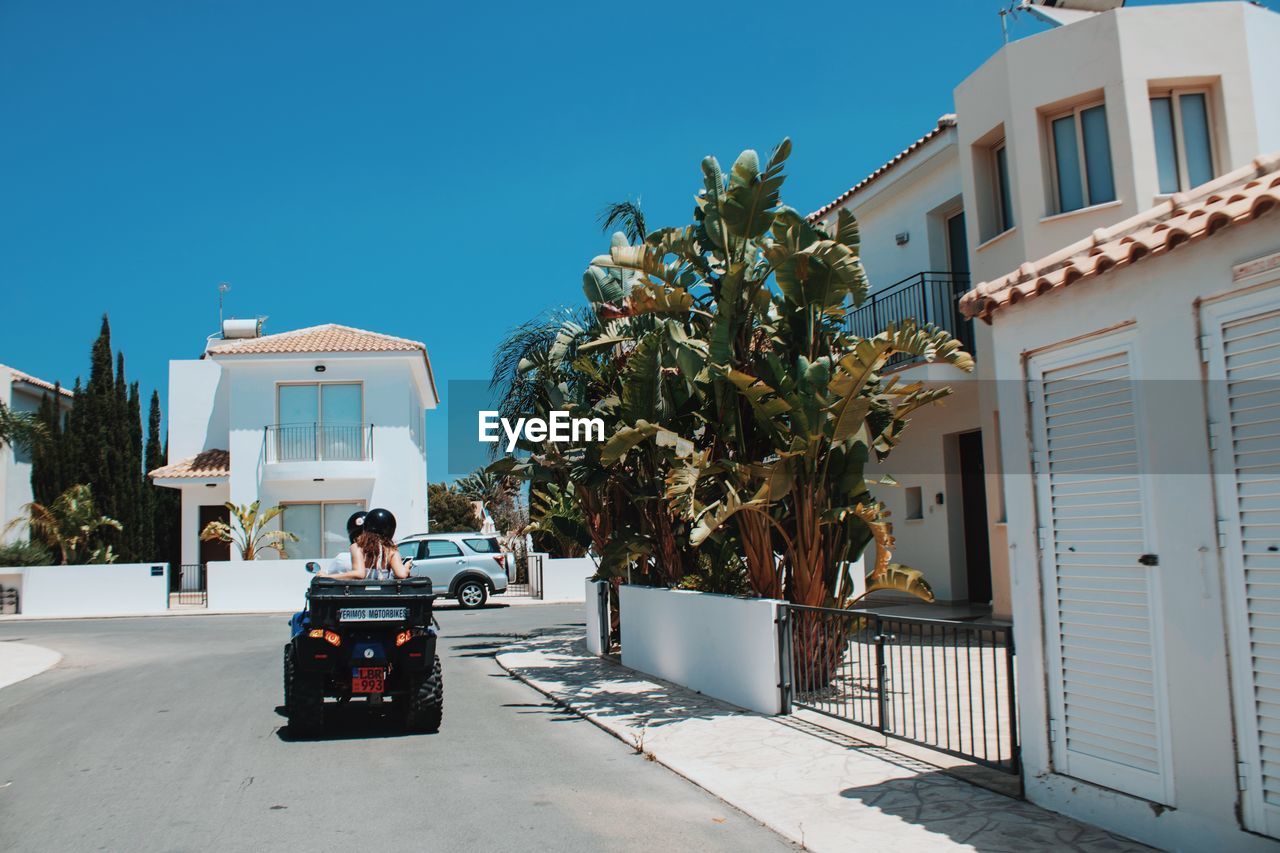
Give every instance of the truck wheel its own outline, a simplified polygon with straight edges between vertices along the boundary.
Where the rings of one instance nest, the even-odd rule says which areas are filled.
[[[289,723],[289,732],[292,736],[302,738],[319,736],[323,730],[323,712],[324,704],[323,679],[320,674],[298,672],[291,649],[286,649],[285,660],[285,679],[286,713]]]
[[[477,580],[466,580],[459,585],[456,592],[457,599],[463,608],[473,609],[483,606],[487,600],[488,592],[484,583]]]
[[[434,659],[431,672],[424,676],[417,676],[410,684],[406,700],[405,726],[409,731],[433,733],[439,730],[442,718],[443,688],[442,668],[438,654]]]

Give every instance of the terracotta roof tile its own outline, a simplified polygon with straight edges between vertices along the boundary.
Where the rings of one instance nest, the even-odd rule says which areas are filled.
[[[206,351],[212,355],[232,355],[353,352],[400,352],[427,351],[424,343],[335,324],[327,324],[253,338],[220,340],[210,345]]]
[[[73,397],[72,392],[65,388],[61,388],[53,383],[38,378],[11,367],[8,368],[14,381],[19,381],[47,391],[53,391],[58,390],[62,396],[69,398]]]
[[[227,477],[230,472],[230,451],[218,449],[206,450],[195,456],[172,464],[161,467],[149,472],[151,478],[182,478],[197,479]]]
[[[1256,158],[1253,163],[1186,193],[1175,194],[1157,206],[1106,229],[1098,229],[1089,237],[1037,261],[1025,263],[1016,271],[977,286],[963,296],[959,306],[966,316],[989,321],[996,310],[1072,284],[1205,239],[1229,226],[1250,222],[1280,206],[1280,153]]]
[[[934,128],[832,201],[807,216],[807,220],[812,223],[820,219],[891,170],[924,145],[947,130],[956,126],[957,120],[955,114],[946,114],[939,118]]]

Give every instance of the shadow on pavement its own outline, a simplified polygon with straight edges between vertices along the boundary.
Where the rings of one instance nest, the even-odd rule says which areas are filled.
[[[379,707],[369,706],[362,702],[342,703],[325,703],[325,720],[323,733],[317,737],[294,737],[286,724],[275,731],[278,739],[287,743],[337,741],[363,739],[405,738],[431,736],[420,732],[406,732],[395,710],[394,702]],[[274,711],[282,717],[286,716],[285,707],[277,706]]]

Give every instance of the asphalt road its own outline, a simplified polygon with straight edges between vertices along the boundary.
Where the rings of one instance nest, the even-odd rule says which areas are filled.
[[[9,623],[0,625],[0,656],[4,641],[35,642],[65,655],[55,669],[0,691],[0,850],[61,851],[347,850],[516,851],[794,850],[777,835],[578,717],[565,714],[498,667],[492,653],[509,637],[539,628],[583,622],[581,606],[547,605],[439,613],[446,692],[443,729],[435,735],[402,735],[389,723],[346,713],[329,740],[291,742],[277,708],[281,701],[281,649],[287,637],[285,618],[209,616]]]

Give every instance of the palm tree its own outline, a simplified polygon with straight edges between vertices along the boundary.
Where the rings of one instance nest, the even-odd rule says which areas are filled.
[[[88,563],[112,563],[116,558],[111,547],[98,541],[98,534],[105,530],[122,531],[122,525],[117,520],[98,514],[93,501],[90,486],[82,483],[70,487],[48,505],[33,502],[24,506],[32,539],[42,542],[59,553],[61,565]],[[6,530],[23,523],[24,519],[15,519]]]
[[[219,520],[209,522],[201,532],[200,539],[204,541],[216,541],[234,544],[240,553],[242,560],[249,561],[255,560],[261,550],[274,550],[282,558],[286,556],[285,543],[298,541],[298,537],[291,532],[278,529],[266,530],[267,525],[283,512],[283,507],[277,505],[260,512],[260,501],[256,500],[251,504],[244,506],[229,502],[225,503],[235,526]]]
[[[39,421],[36,413],[26,412],[16,412],[0,401],[0,446],[16,446],[31,449],[43,442],[47,435],[46,427]]]

